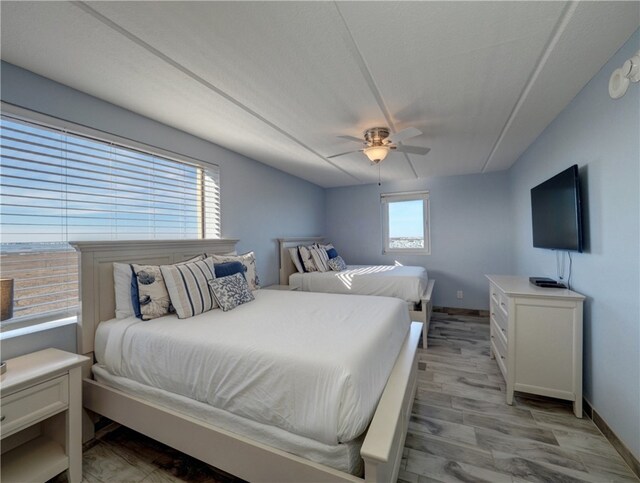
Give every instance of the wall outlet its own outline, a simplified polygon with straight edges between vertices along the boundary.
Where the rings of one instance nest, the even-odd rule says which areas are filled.
[[[457,291],[457,299],[463,299],[463,292],[464,291],[461,290]]]

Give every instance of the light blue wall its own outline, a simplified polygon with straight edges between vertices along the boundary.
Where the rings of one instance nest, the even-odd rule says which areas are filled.
[[[586,398],[635,454],[640,458],[640,268],[639,261],[640,239],[640,85],[631,85],[623,99],[611,100],[607,88],[610,74],[640,48],[640,35],[638,31],[586,86],[515,164],[509,174],[513,205],[513,235],[514,269],[518,274],[556,277],[555,252],[532,247],[530,189],[534,186],[573,164],[579,164],[585,213],[586,253],[573,255],[572,288],[587,296],[584,321],[584,389]]]
[[[348,264],[390,264],[396,260],[405,265],[426,266],[430,277],[436,280],[434,302],[435,306],[488,309],[488,283],[483,275],[490,273],[507,274],[511,270],[509,237],[511,232],[508,179],[506,172],[493,174],[444,177],[384,183],[380,188],[377,184],[328,189],[326,199],[326,234]],[[380,193],[425,190],[430,192],[431,238],[431,255],[416,256],[382,255]],[[462,301],[455,298],[458,290],[465,292]]]
[[[36,111],[198,159],[213,162],[221,167],[222,237],[241,239],[237,247],[240,252],[252,250],[256,252],[258,272],[263,285],[278,283],[278,251],[276,238],[286,236],[316,236],[321,234],[324,227],[324,190],[315,185],[201,139],[159,123],[7,63],[1,63],[1,97],[3,101]]]

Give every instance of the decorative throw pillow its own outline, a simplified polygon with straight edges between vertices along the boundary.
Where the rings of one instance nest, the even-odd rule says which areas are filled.
[[[338,254],[335,248],[332,244],[328,244],[326,245],[321,245],[321,247],[325,249],[327,252],[329,259],[337,258]]]
[[[244,275],[246,271],[246,267],[242,263],[237,261],[231,262],[218,263],[214,264],[215,273],[215,277],[219,278],[235,274],[236,273],[241,273]]]
[[[209,285],[216,300],[219,305],[225,312],[233,309],[240,305],[254,300],[254,297],[250,290],[246,280],[241,272],[235,274],[210,280]]]
[[[307,247],[305,246],[299,246],[298,249],[299,253],[305,272],[314,272],[318,270],[311,256],[310,249],[313,245]]]
[[[132,315],[134,315],[140,319],[147,320],[150,319],[143,319],[142,315],[142,311],[140,308],[140,296],[138,288],[138,280],[133,264],[129,265],[129,278],[130,282],[128,286],[129,294],[129,298],[132,310]],[[174,265],[181,265],[187,263],[191,263],[204,260],[205,256],[203,255],[196,255],[196,256],[182,262],[174,263]],[[169,302],[169,312],[173,312],[173,306]],[[156,265],[144,265],[148,267],[156,267]],[[114,263],[114,271],[116,268],[116,264]],[[116,303],[116,310],[118,309],[117,302]],[[166,291],[166,285],[165,287],[165,293]],[[158,265],[158,270],[160,269]],[[117,318],[117,311],[116,316]]]
[[[344,261],[341,256],[335,256],[337,257],[331,259],[327,262],[329,267],[334,271],[341,271],[346,269],[347,267],[346,263]]]
[[[183,319],[209,311],[217,307],[216,302],[209,289],[208,282],[216,277],[212,258],[206,258],[200,261],[173,265],[164,265],[160,267],[171,302],[179,318]]]
[[[220,255],[210,254],[208,256],[214,259],[214,263],[219,264],[229,262],[237,261],[243,264],[246,269],[245,272],[245,276],[250,290],[255,290],[260,288],[260,282],[257,273],[255,256],[254,251],[243,254],[234,256],[232,255]]]
[[[136,285],[138,293],[137,299],[139,303],[139,317],[143,320],[149,320],[166,315],[170,312],[171,301],[159,266],[131,264],[136,280]],[[134,310],[136,309],[134,304]]]
[[[318,246],[313,247],[309,248],[310,253],[314,263],[319,272],[325,272],[331,270],[327,264],[329,260],[328,254],[325,249]]]
[[[288,249],[292,261],[299,273],[304,273],[304,267],[303,267],[297,247],[293,247]]]

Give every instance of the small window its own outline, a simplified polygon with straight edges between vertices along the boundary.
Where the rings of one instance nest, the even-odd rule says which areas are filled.
[[[429,197],[428,192],[415,192],[409,193],[381,194],[383,226],[383,254],[389,254],[397,253],[430,255],[429,203]]]

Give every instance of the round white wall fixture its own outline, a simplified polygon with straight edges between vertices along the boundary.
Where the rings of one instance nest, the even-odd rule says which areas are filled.
[[[622,68],[617,68],[612,74],[609,81],[609,86],[608,88],[610,97],[614,99],[618,99],[622,97],[626,92],[631,81],[623,73]]]
[[[614,99],[619,99],[625,94],[631,82],[636,83],[640,81],[640,50],[634,56],[624,62],[623,67],[614,70],[610,78],[608,88],[610,97]]]

